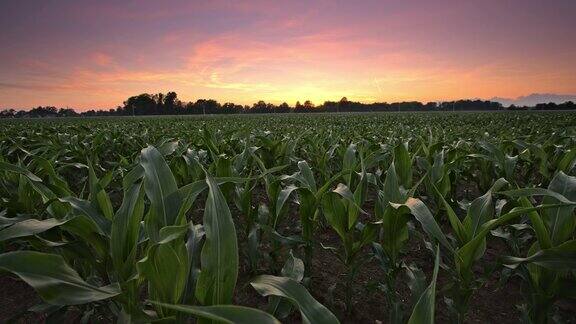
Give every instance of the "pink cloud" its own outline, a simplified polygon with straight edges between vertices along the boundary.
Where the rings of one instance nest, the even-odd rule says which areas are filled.
[[[114,58],[108,54],[100,52],[96,52],[91,55],[91,57],[92,61],[99,66],[104,67],[108,67],[114,64]]]

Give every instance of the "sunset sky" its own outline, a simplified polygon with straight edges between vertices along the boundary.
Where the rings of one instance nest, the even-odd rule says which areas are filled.
[[[82,109],[116,107],[132,94],[176,91],[181,100],[188,101],[204,98],[248,104],[261,100],[275,103],[311,100],[317,104],[345,96],[350,100],[366,102],[411,100],[430,101],[470,98],[514,97],[535,93],[576,94],[576,0],[392,1],[86,1],[0,1],[0,108],[30,108],[41,104]]]

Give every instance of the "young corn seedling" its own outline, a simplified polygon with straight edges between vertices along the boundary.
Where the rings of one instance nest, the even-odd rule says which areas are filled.
[[[366,198],[368,183],[368,176],[364,169],[362,154],[360,157],[361,171],[359,175],[359,180],[353,193],[347,185],[341,183],[332,191],[325,194],[322,200],[322,210],[326,220],[330,226],[338,235],[341,241],[342,249],[330,248],[335,253],[346,269],[345,278],[345,302],[348,312],[352,312],[352,298],[354,286],[354,280],[358,270],[365,260],[360,252],[364,246],[373,242],[377,236],[380,224],[370,222],[366,224],[362,224],[359,220],[360,213],[367,214],[361,208]],[[344,177],[348,183],[352,183],[352,178]],[[353,165],[350,156],[348,156],[348,164]]]
[[[312,170],[306,161],[298,161],[298,171],[289,176],[282,176],[281,180],[294,183],[281,190],[276,203],[276,213],[281,213],[285,208],[286,203],[292,194],[296,193],[298,197],[299,213],[301,229],[301,237],[304,242],[306,273],[309,277],[313,254],[315,241],[313,236],[318,226],[319,220],[321,202],[323,197],[328,191],[334,182],[338,180],[344,173],[340,172],[327,181],[322,187],[318,188],[316,182],[314,175]]]
[[[382,281],[382,286],[385,291],[390,316],[389,321],[393,322],[397,322],[395,319],[399,317],[401,303],[399,297],[396,292],[396,283],[397,275],[402,271],[402,265],[400,259],[400,255],[401,251],[409,237],[408,229],[409,213],[392,207],[389,203],[399,203],[403,202],[419,187],[417,183],[412,189],[412,160],[407,149],[407,144],[402,143],[394,149],[394,159],[387,170],[385,179],[381,190],[378,190],[378,195],[375,207],[375,216],[381,223],[381,227],[380,231],[381,237],[378,243],[372,243],[374,253],[385,273],[385,277]]]
[[[517,207],[494,219],[494,204],[491,196],[506,184],[505,179],[498,179],[486,194],[474,200],[468,209],[466,216],[462,222],[448,203],[443,199],[444,205],[450,225],[456,238],[455,246],[449,242],[429,210],[423,202],[415,198],[409,198],[404,204],[391,204],[396,208],[404,208],[414,215],[428,235],[439,241],[453,255],[454,263],[452,271],[454,279],[451,291],[455,309],[455,320],[461,324],[464,320],[473,291],[477,289],[478,283],[474,281],[474,273],[472,267],[476,261],[483,256],[486,246],[486,237],[490,231],[523,215],[530,212],[565,206],[571,204],[567,199],[558,204],[545,204],[535,207]]]
[[[555,301],[562,298],[574,298],[572,288],[576,282],[573,271],[576,265],[576,242],[573,238],[576,225],[574,214],[575,205],[567,205],[528,213],[528,218],[537,240],[533,242],[525,256],[504,257],[504,263],[508,267],[516,270],[527,286],[525,299],[527,304],[523,309],[525,313],[524,315],[530,322],[541,324],[552,322],[552,311]],[[540,195],[544,196],[543,204],[552,204],[576,202],[576,177],[568,176],[559,170],[550,183],[548,189],[519,189],[503,192],[503,194],[513,198],[517,198],[517,205],[528,208],[533,206],[527,196]]]
[[[218,187],[218,182],[206,173],[206,179],[178,188],[171,171],[158,150],[150,147],[142,151],[140,163],[124,180],[124,200],[111,221],[87,201],[73,197],[51,199],[65,209],[52,209],[52,213],[66,212],[61,217],[33,223],[28,221],[18,222],[0,230],[0,237],[5,240],[39,234],[58,227],[87,241],[96,252],[95,264],[100,264],[99,281],[110,284],[100,287],[87,282],[69,265],[70,261],[57,254],[28,251],[9,252],[0,255],[0,268],[15,273],[37,290],[39,294],[46,302],[62,306],[95,303],[108,299],[119,306],[119,316],[126,319],[141,320],[151,316],[144,313],[139,300],[140,284],[147,283],[149,296],[162,303],[198,302],[204,305],[225,304],[231,302],[237,274],[237,249],[234,225],[224,198]],[[186,222],[185,215],[200,192],[208,189],[203,229]],[[20,168],[5,167],[29,177],[39,191],[48,198],[56,195],[44,186],[41,179]],[[174,310],[155,304],[155,318],[176,319]],[[199,267],[193,262],[200,250],[199,244],[204,230],[206,234]],[[145,214],[144,193],[150,202],[150,207]],[[143,218],[145,227],[140,226]]]

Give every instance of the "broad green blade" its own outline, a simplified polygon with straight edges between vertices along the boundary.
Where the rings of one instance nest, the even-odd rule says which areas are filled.
[[[518,189],[496,192],[499,194],[517,198],[517,197],[540,196],[550,197],[554,198],[563,203],[576,205],[576,201],[571,201],[561,194],[552,190],[543,188],[522,188]]]
[[[407,147],[408,143],[402,143],[395,147],[394,152],[394,163],[399,182],[406,189],[410,188],[412,184],[412,161],[409,153]]]
[[[481,225],[494,218],[494,205],[492,197],[493,191],[496,191],[508,183],[503,178],[499,178],[494,184],[484,195],[475,199],[469,207],[467,215],[463,223],[469,237],[473,237],[479,232]]]
[[[198,278],[196,289],[196,298],[204,305],[208,305],[231,304],[238,274],[238,267],[239,259],[235,226],[227,203],[215,180],[206,172],[206,180],[209,190],[204,213],[203,222],[205,233],[205,242],[201,254],[201,272]]]
[[[72,208],[77,211],[91,219],[97,225],[101,235],[102,234],[109,235],[111,227],[111,221],[99,213],[99,211],[94,208],[89,201],[81,199],[74,197],[66,197],[58,199],[60,202],[69,203]]]
[[[560,244],[570,238],[573,234],[576,224],[576,219],[574,216],[574,210],[576,207],[572,202],[571,206],[568,206],[545,210],[542,214],[543,219],[549,230],[551,240],[554,245]],[[553,178],[549,185],[548,190],[556,192],[571,202],[576,201],[576,177],[567,175],[560,171]],[[555,197],[545,196],[542,203],[545,204],[554,204],[563,201]]]
[[[528,263],[533,263],[548,269],[556,271],[567,270],[572,270],[576,269],[576,240],[572,240],[551,248],[542,250],[541,250],[530,256],[525,258],[511,257],[504,257],[503,260],[506,265],[511,268],[516,268],[518,265]]]
[[[24,175],[25,176],[32,181],[37,182],[42,182],[42,179],[41,179],[33,173],[22,167],[11,164],[1,161],[0,162],[0,170],[5,171],[12,172]]]
[[[185,245],[184,236],[187,230],[187,225],[181,226],[173,226],[165,227],[161,229],[159,241],[150,247],[145,258],[139,261],[137,265],[139,275],[148,280],[148,292],[150,297],[163,302],[174,304],[179,302],[185,290],[188,273],[189,262]],[[161,308],[156,308],[157,311],[161,317],[168,317],[174,313]]]
[[[439,191],[436,186],[432,184],[433,189],[434,189],[443,205],[446,210],[447,215],[452,228],[453,229],[460,244],[465,244],[470,238],[467,232],[462,223],[450,205]]]
[[[63,258],[59,255],[43,253],[31,251],[18,251],[6,253],[0,255],[0,268],[15,274],[35,289],[43,300],[51,304],[58,305],[78,305],[106,299],[113,297],[121,293],[117,284],[114,284],[102,287],[97,287],[89,284],[80,277],[77,272],[67,265]]]
[[[317,190],[315,179],[312,171],[310,167],[306,161],[300,161],[298,162],[298,166],[301,175],[309,189],[313,192],[316,192]]]
[[[53,228],[61,225],[69,221],[69,219],[59,220],[52,218],[42,220],[30,219],[19,222],[7,227],[0,230],[0,242],[11,239],[20,237],[24,237],[38,234],[46,231]]]
[[[294,256],[291,249],[289,256],[284,265],[281,271],[282,277],[291,278],[297,282],[301,282],[304,277],[304,264],[302,260]],[[268,312],[276,316],[281,319],[287,317],[291,312],[293,308],[292,304],[286,299],[279,296],[271,296],[269,299]]]
[[[143,192],[141,182],[137,182],[125,190],[122,204],[116,213],[112,221],[110,244],[110,252],[115,269],[119,274],[122,280],[128,280],[134,269],[136,250],[140,233],[140,223],[144,214],[144,205]]]
[[[219,323],[236,324],[280,324],[280,322],[271,315],[258,309],[241,306],[231,305],[200,306],[180,305],[174,305],[152,301],[148,301],[153,304],[168,309],[183,313],[194,315],[195,317],[214,321]]]
[[[282,276],[285,277],[290,278],[298,282],[302,281],[304,277],[304,265],[303,261],[299,258],[295,257],[290,250],[289,256],[284,265],[281,271]]]
[[[440,227],[427,207],[421,200],[410,197],[404,204],[400,204],[390,203],[391,206],[397,209],[403,207],[409,208],[410,212],[421,224],[426,233],[437,240],[445,247],[451,251],[454,251],[454,249],[445,236]]]
[[[150,146],[142,150],[140,163],[144,170],[144,185],[147,197],[150,201],[153,214],[150,215],[151,219],[146,220],[152,225],[147,228],[153,232],[148,234],[152,236],[156,235],[160,228],[173,225],[182,225],[180,224],[175,224],[182,203],[182,199],[179,194],[174,194],[178,190],[176,182],[171,170],[161,154],[156,148]],[[157,237],[150,237],[155,240]]]
[[[109,197],[104,188],[107,183],[107,179],[103,179],[101,180],[97,178],[92,162],[88,160],[89,172],[89,178],[90,194],[89,198],[94,208],[98,209],[100,213],[108,219],[113,219],[113,210],[111,202]],[[108,177],[112,176],[110,172]]]
[[[538,212],[533,211],[528,213],[528,216],[532,225],[534,231],[538,240],[539,247],[542,249],[547,249],[551,247],[552,243],[549,233],[545,224]],[[527,197],[521,197],[519,200],[521,206],[523,207],[532,208],[533,206]]]
[[[477,252],[477,250],[485,240],[486,236],[492,230],[516,218],[534,211],[550,209],[566,206],[565,204],[554,204],[552,205],[542,205],[535,207],[528,208],[524,207],[518,207],[514,208],[509,212],[495,219],[493,219],[484,224],[478,234],[474,237],[465,245],[459,249],[456,254],[457,256],[456,261],[457,270],[461,273],[470,271],[472,264],[475,259]]]
[[[330,323],[330,324],[339,323],[339,321],[334,314],[330,312],[327,308],[314,299],[306,289],[306,288],[295,281],[289,278],[266,275],[262,275],[255,278],[251,281],[251,285],[263,296],[280,296],[288,299],[300,310],[303,323],[317,324]]]
[[[289,198],[292,193],[293,192],[300,188],[293,185],[291,185],[283,189],[279,192],[276,204],[276,213],[275,217],[278,218],[281,213],[284,206],[286,202]]]
[[[430,284],[422,294],[419,299],[415,306],[409,319],[408,324],[434,324],[435,305],[436,283],[437,278],[439,269],[440,257],[440,252],[439,245],[437,245],[435,254],[435,260],[433,274],[432,279]]]

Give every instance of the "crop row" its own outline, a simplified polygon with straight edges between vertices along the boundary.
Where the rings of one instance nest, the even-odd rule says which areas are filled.
[[[384,272],[377,285],[386,294],[387,322],[434,323],[439,272],[448,279],[441,289],[453,322],[465,322],[472,296],[483,287],[487,273],[499,271],[501,278],[521,277],[524,300],[521,313],[528,322],[549,323],[555,316],[555,301],[574,298],[576,259],[575,220],[576,192],[576,140],[569,113],[563,121],[549,119],[562,114],[521,115],[503,114],[499,118],[473,114],[435,115],[410,114],[395,116],[335,116],[257,118],[149,119],[57,121],[27,121],[2,124],[5,131],[0,141],[0,268],[18,276],[35,289],[46,304],[34,309],[58,317],[71,306],[81,310],[85,320],[98,316],[123,322],[186,321],[193,316],[200,322],[278,322],[298,311],[306,323],[338,323],[331,307],[324,306],[312,296],[313,261],[320,250],[333,252],[344,270],[335,290],[343,292],[346,311],[353,310],[358,270],[375,259]],[[266,309],[233,305],[241,263],[248,265],[253,289],[269,299]],[[416,240],[429,249],[430,276],[407,260],[405,250]],[[499,256],[497,269],[480,270],[487,248],[496,238],[505,242],[508,253]],[[327,245],[317,234],[327,229],[335,235],[337,244]],[[412,298],[407,303],[399,292],[405,275]],[[286,224],[297,224],[292,232],[286,231]]]

